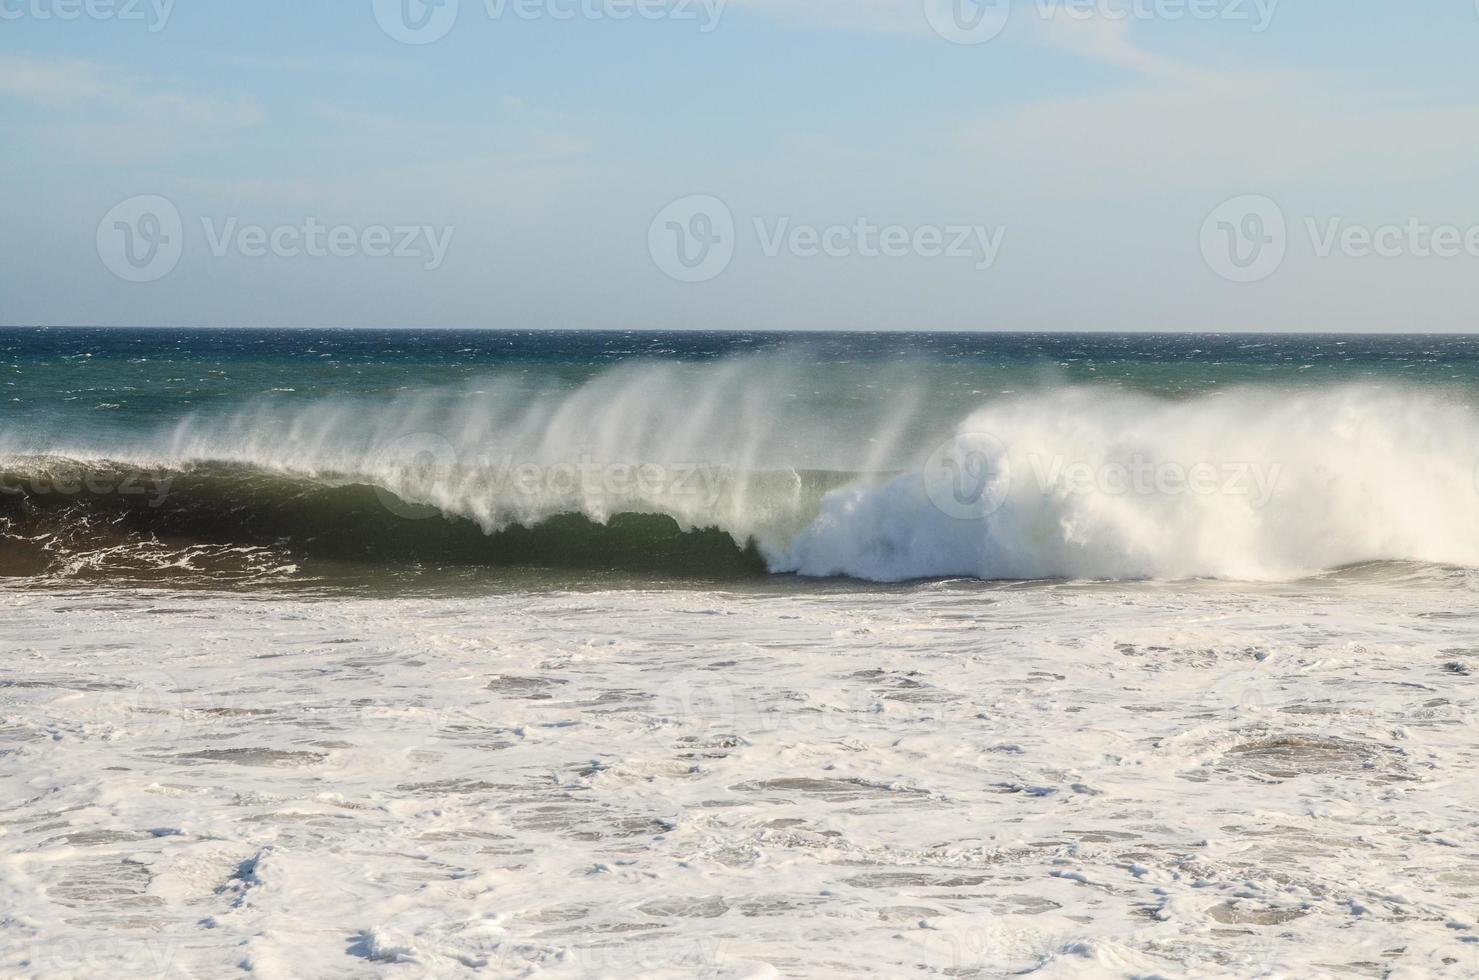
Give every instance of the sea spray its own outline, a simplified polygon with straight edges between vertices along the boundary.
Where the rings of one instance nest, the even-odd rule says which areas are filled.
[[[842,575],[885,581],[956,575],[990,579],[1291,578],[1362,561],[1411,560],[1471,566],[1479,563],[1479,500],[1473,475],[1479,452],[1479,412],[1431,392],[1344,386],[1300,393],[1249,388],[1176,401],[1101,389],[1068,389],[997,401],[964,419],[946,447],[969,446],[987,437],[999,448],[973,497],[954,482],[957,474],[927,463],[880,486],[842,488],[826,496],[816,519],[772,565],[809,575]],[[979,448],[954,455],[984,459]]]
[[[755,547],[771,571],[889,581],[961,576],[989,579],[1288,579],[1358,562],[1400,559],[1479,567],[1479,494],[1473,478],[1479,451],[1479,414],[1473,402],[1446,389],[1342,383],[1311,387],[1245,386],[1164,397],[1114,387],[1037,382],[1019,393],[938,396],[907,363],[833,367],[823,380],[797,357],[760,356],[687,363],[644,361],[621,364],[582,379],[492,377],[459,385],[423,386],[390,396],[334,394],[314,399],[273,397],[198,409],[181,421],[98,445],[81,432],[44,443],[45,455],[205,476],[218,464],[330,487],[371,487],[381,506],[354,510],[368,540],[377,540],[376,520],[462,519],[489,536],[574,515],[600,526],[626,514],[664,518],[683,533],[722,531],[741,549]],[[245,509],[251,482],[195,483]],[[260,523],[283,519],[295,497],[256,510]],[[16,485],[36,468],[10,452]],[[154,533],[169,531],[167,515],[149,521]]]

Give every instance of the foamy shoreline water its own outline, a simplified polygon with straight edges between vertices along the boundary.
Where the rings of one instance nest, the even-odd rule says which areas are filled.
[[[221,975],[239,968],[261,976],[997,976],[1028,970],[1043,976],[1469,976],[1479,969],[1472,896],[1479,883],[1479,795],[1476,791],[1474,573],[1389,565],[1285,585],[926,585],[890,593],[764,594],[674,590],[360,600],[102,589],[0,590],[7,639],[0,822],[0,972],[24,976]]]

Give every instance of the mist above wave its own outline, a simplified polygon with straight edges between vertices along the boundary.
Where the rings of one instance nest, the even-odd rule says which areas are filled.
[[[207,462],[227,462],[334,483],[372,486],[390,515],[401,519],[443,514],[472,520],[488,534],[574,514],[602,524],[623,513],[669,516],[684,530],[723,529],[741,546],[754,542],[772,571],[890,581],[955,575],[985,578],[1289,578],[1361,561],[1406,560],[1479,566],[1479,497],[1474,478],[1479,449],[1479,413],[1470,401],[1437,390],[1345,385],[1230,389],[1172,400],[1110,388],[1036,384],[1017,394],[942,391],[910,364],[810,367],[794,358],[758,357],[699,363],[651,362],[619,366],[589,379],[564,381],[547,373],[503,376],[475,385],[350,397],[270,398],[228,411],[203,409],[176,425],[101,445],[80,434],[28,450],[184,469]]]

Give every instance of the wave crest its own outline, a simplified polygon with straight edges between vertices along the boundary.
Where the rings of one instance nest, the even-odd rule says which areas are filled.
[[[566,563],[585,552],[591,567],[652,551],[643,567],[759,564],[772,571],[886,581],[965,576],[987,579],[1288,579],[1356,563],[1391,560],[1479,566],[1479,497],[1475,484],[1479,415],[1470,400],[1437,390],[1371,387],[1247,388],[1169,399],[1106,388],[1039,387],[1025,395],[972,396],[973,410],[963,410],[962,390],[934,393],[911,383],[907,368],[835,367],[819,373],[775,357],[705,363],[620,366],[583,382],[553,383],[549,374],[375,398],[271,399],[235,412],[204,411],[126,444],[91,445],[79,435],[19,449],[179,473],[164,517],[133,507],[129,519],[152,534],[186,534],[219,543],[261,539],[299,545],[355,535],[387,545],[385,560],[457,561],[490,553],[466,539],[405,530],[451,518],[529,564]],[[672,558],[684,549],[653,544],[670,531],[705,541],[697,565]],[[574,519],[580,533],[505,547],[520,534]],[[661,521],[623,537],[623,558],[600,535],[636,516]]]

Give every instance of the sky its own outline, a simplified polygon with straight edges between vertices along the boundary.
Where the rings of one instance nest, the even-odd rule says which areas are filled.
[[[1465,331],[1479,328],[1479,7],[1471,0],[855,0],[268,0],[229,4],[163,0],[0,0],[0,314],[0,324],[214,326],[920,330]]]

